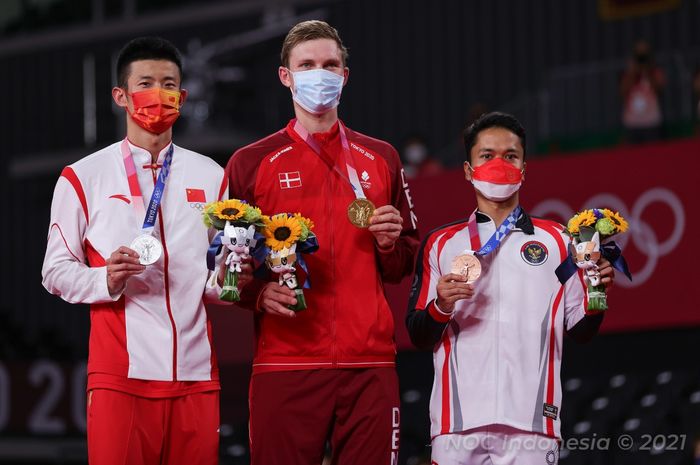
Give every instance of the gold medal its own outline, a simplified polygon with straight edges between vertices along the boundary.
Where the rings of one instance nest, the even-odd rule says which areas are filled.
[[[452,262],[452,267],[451,271],[452,273],[461,275],[467,278],[467,283],[470,284],[476,281],[479,277],[481,273],[481,265],[479,260],[472,254],[464,254],[455,257]]]
[[[365,198],[357,198],[348,206],[348,217],[351,223],[357,227],[361,228],[365,228],[369,226],[369,220],[375,209],[374,204],[369,200]]]

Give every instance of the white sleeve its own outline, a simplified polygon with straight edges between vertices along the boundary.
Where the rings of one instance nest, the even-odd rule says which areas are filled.
[[[204,291],[203,300],[207,303],[222,305],[230,305],[233,303],[219,299],[222,289],[217,280],[219,267],[223,258],[223,253],[220,252],[216,257],[214,270],[209,272]],[[208,233],[209,243],[212,241],[218,232],[215,228],[210,228]],[[223,193],[222,198],[217,200],[228,199],[228,188],[226,188]]]
[[[586,313],[587,299],[586,287],[583,281],[581,269],[574,273],[567,281],[565,285],[564,296],[564,323],[567,331],[583,319]]]
[[[46,253],[42,268],[42,284],[51,293],[60,297],[67,302],[88,304],[112,302],[118,299],[121,295],[110,296],[107,285],[106,267],[89,267],[86,263],[85,251],[83,246],[87,225],[85,214],[75,189],[65,177],[61,176],[56,185],[52,202]]]

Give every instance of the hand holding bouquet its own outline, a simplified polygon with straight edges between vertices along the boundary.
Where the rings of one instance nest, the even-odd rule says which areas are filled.
[[[220,299],[231,302],[240,301],[240,289],[238,289],[238,277],[241,272],[241,263],[249,259],[259,237],[259,231],[264,227],[263,216],[259,209],[237,199],[231,199],[212,203],[205,206],[203,214],[204,223],[208,227],[212,227],[220,231],[212,243],[208,256],[209,269],[214,270],[214,261],[213,256],[217,255],[222,246],[227,248],[229,252],[225,259],[226,271]]]
[[[266,262],[271,271],[278,275],[278,283],[295,291],[297,301],[296,305],[289,306],[290,310],[299,311],[307,308],[303,290],[299,285],[296,274],[296,264],[308,274],[302,287],[309,287],[308,271],[302,254],[315,252],[318,248],[316,237],[312,231],[314,225],[312,221],[302,216],[298,213],[293,215],[285,213],[281,213],[268,217],[264,217],[264,229],[265,243],[269,250]]]
[[[602,256],[610,261],[613,266],[623,272],[631,279],[627,266],[616,244],[610,240],[614,235],[627,231],[628,223],[619,213],[606,209],[593,208],[578,213],[568,222],[566,231],[573,240],[573,258],[577,267],[584,271],[584,280],[587,284],[588,302],[587,310],[596,312],[607,310],[606,288],[601,282],[598,264]]]

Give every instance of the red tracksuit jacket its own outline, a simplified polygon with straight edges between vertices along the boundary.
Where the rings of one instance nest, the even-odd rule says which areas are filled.
[[[393,316],[384,295],[383,281],[397,282],[411,273],[418,242],[410,194],[396,150],[390,144],[347,129],[351,156],[366,195],[377,207],[390,204],[399,210],[403,218],[403,230],[392,251],[384,253],[378,251],[372,234],[351,224],[347,217],[347,207],[355,198],[349,183],[330,167],[292,130],[296,120],[292,120],[286,128],[237,151],[226,166],[230,197],[248,201],[269,215],[282,212],[299,213],[313,220],[319,245],[317,253],[306,255],[312,287],[304,290],[308,308],[292,319],[257,312],[255,317],[256,345],[253,373],[324,368],[359,368],[393,366],[395,357]],[[346,173],[337,124],[328,133],[313,134],[326,152],[335,157],[337,166]],[[265,283],[258,281],[243,289],[243,306],[255,309],[260,291]]]

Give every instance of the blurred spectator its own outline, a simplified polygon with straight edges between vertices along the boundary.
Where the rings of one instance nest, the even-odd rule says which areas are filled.
[[[637,143],[660,139],[663,119],[660,104],[660,95],[665,85],[665,77],[663,71],[655,64],[650,46],[646,41],[640,40],[634,46],[633,54],[621,79],[621,91],[623,102],[623,124],[626,130],[626,142]]]
[[[428,147],[424,139],[420,136],[415,134],[408,137],[405,142],[401,153],[404,169],[407,178],[411,179],[421,176],[436,174],[442,172],[444,169],[440,161],[434,158],[430,155]]]

